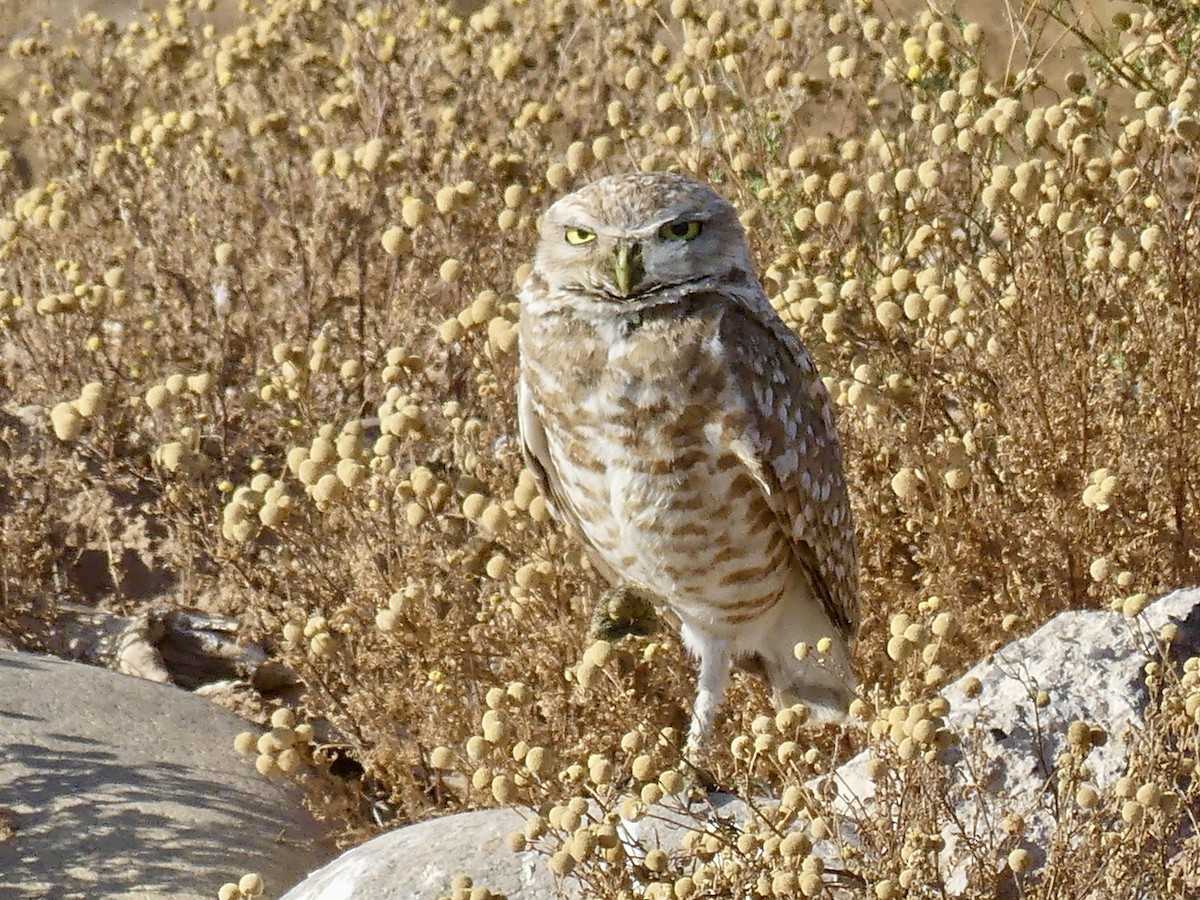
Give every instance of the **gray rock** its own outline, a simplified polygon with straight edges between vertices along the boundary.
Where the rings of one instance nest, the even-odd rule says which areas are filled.
[[[508,833],[523,827],[525,816],[511,809],[492,809],[456,814],[397,829],[356,847],[318,870],[286,894],[281,900],[433,900],[450,893],[452,879],[460,874],[470,877],[474,886],[502,894],[513,900],[545,900],[584,897],[579,881],[568,877],[560,886],[549,870],[547,857],[533,851],[511,852],[505,845]],[[704,803],[697,802],[685,813],[677,803],[665,803],[655,808],[655,814],[635,823],[624,823],[621,835],[632,858],[639,861],[644,848],[660,847],[674,851],[697,819],[710,822],[714,829],[740,826],[753,814],[749,806],[733,795],[713,792]]]
[[[176,688],[52,658],[0,651],[0,896],[15,898],[159,898],[211,900],[222,883],[259,871],[272,895],[294,882],[304,872],[333,854],[322,829],[302,808],[298,788],[264,779],[232,747],[233,738],[247,723],[207,701]]]
[[[89,605],[60,603],[38,637],[53,655],[165,684],[174,684],[189,690],[211,683],[233,679],[249,680],[263,691],[278,692],[297,682],[296,676],[270,660],[262,643],[244,643],[236,620],[200,610],[146,604],[135,616],[123,615]]]
[[[450,893],[452,879],[460,874],[471,877],[474,885],[518,900],[548,900],[561,896],[544,857],[530,851],[514,854],[505,845],[506,836],[523,825],[524,817],[511,809],[494,809],[462,813],[403,827],[358,846],[319,869],[283,896],[283,900],[430,900]]]
[[[951,773],[948,796],[956,809],[959,826],[944,829],[943,876],[952,892],[964,888],[963,864],[956,850],[972,840],[986,847],[1005,813],[1021,815],[1027,823],[1023,841],[1038,865],[1054,822],[1052,811],[1055,761],[1066,745],[1069,724],[1077,719],[1102,726],[1110,736],[1105,744],[1092,750],[1088,760],[1097,787],[1107,789],[1124,773],[1129,751],[1124,738],[1141,724],[1148,699],[1144,667],[1158,657],[1157,635],[1166,623],[1175,622],[1179,631],[1170,653],[1177,663],[1200,653],[1200,589],[1176,591],[1151,604],[1137,620],[1106,611],[1073,611],[1060,614],[1033,633],[1010,644],[979,663],[941,693],[951,703],[946,725],[965,741],[950,757]],[[843,810],[871,810],[874,785],[866,773],[867,750],[840,767],[835,776]],[[991,814],[984,816],[974,799],[980,786],[986,793]],[[983,687],[977,696],[969,696],[964,684],[976,678]],[[1039,710],[1033,699],[1040,690],[1049,695],[1049,704]]]

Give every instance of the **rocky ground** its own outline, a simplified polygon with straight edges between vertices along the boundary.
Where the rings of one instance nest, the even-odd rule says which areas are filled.
[[[1174,592],[1151,605],[1135,620],[1115,612],[1083,611],[1066,613],[979,663],[941,693],[951,703],[946,725],[966,737],[950,761],[950,800],[959,809],[962,828],[947,830],[942,860],[949,884],[954,885],[955,851],[970,841],[975,829],[993,827],[1000,816],[1021,816],[1027,827],[1023,842],[1037,867],[1051,835],[1052,774],[1069,738],[1071,722],[1087,721],[1111,736],[1088,755],[1097,791],[1108,791],[1125,771],[1129,739],[1141,728],[1149,697],[1145,682],[1145,666],[1158,659],[1157,640],[1164,627],[1176,628],[1170,658],[1175,665],[1200,653],[1200,589]],[[585,896],[577,881],[556,884],[543,859],[528,851],[514,855],[505,848],[506,835],[522,826],[524,817],[504,809],[464,813],[399,829],[351,850],[308,877],[284,896],[284,900],[437,898],[446,895],[455,876],[508,897]],[[626,823],[625,834],[631,857],[636,859],[639,847],[674,846],[698,818],[715,830],[741,829],[754,812],[740,799],[717,793],[685,809],[665,804],[637,824]],[[874,791],[866,752],[844,764],[834,775],[843,809],[870,808]],[[972,785],[983,773],[1005,806],[983,818],[973,806]],[[1196,863],[1192,885],[1200,890],[1200,864]],[[830,846],[826,852],[832,867],[837,857]]]
[[[179,688],[53,658],[0,651],[0,849],[0,895],[16,898],[212,898],[221,884],[257,871],[274,896],[333,853],[324,827],[308,816],[296,785],[264,778],[232,752],[234,736],[246,727],[245,720]]]

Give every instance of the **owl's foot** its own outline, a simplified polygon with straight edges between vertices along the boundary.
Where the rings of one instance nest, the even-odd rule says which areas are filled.
[[[707,802],[709,796],[720,789],[715,777],[702,758],[703,754],[695,751],[690,747],[685,747],[684,754],[674,768],[685,778],[685,792],[679,796],[684,798],[688,806],[698,802]]]
[[[596,604],[589,628],[589,639],[615,641],[627,635],[646,636],[654,634],[660,625],[658,615],[651,601],[631,586],[620,585],[604,590]]]

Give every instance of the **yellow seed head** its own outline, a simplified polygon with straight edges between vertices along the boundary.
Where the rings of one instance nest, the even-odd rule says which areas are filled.
[[[187,386],[187,378],[182,374],[176,373],[169,376],[165,382],[165,386],[168,392],[173,396],[179,396],[183,393]]]
[[[147,390],[145,397],[146,404],[152,411],[156,411],[164,407],[170,397],[170,395],[166,387],[162,385],[155,385]]]
[[[913,646],[901,636],[894,636],[889,639],[886,649],[889,657],[896,662],[902,662],[910,657],[912,652]]]
[[[1136,593],[1126,598],[1123,602],[1122,611],[1125,616],[1132,618],[1141,614],[1148,604],[1149,600],[1148,596],[1144,593]]]
[[[120,266],[115,266],[110,268],[104,273],[103,280],[106,286],[111,289],[116,289],[121,287],[124,281],[125,269]]]
[[[913,469],[908,467],[903,467],[891,478],[891,487],[896,496],[902,499],[910,499],[917,493],[918,480]]]
[[[1080,787],[1076,793],[1075,799],[1077,804],[1084,809],[1093,809],[1097,807],[1099,803],[1099,795],[1095,788],[1088,785],[1085,785]]]
[[[104,386],[99,382],[91,382],[83,386],[79,398],[74,405],[79,414],[85,418],[103,414],[107,403],[107,392]]]
[[[244,895],[251,896],[256,896],[261,894],[264,889],[264,882],[261,876],[256,873],[249,873],[240,878],[238,884],[238,888]]]
[[[959,467],[947,469],[943,476],[946,484],[951,490],[960,490],[968,485],[970,481],[970,475],[967,469]]]
[[[660,802],[664,793],[660,785],[656,782],[651,782],[644,785],[640,792],[640,798],[645,805],[652,806]]]
[[[497,554],[489,559],[486,565],[486,572],[489,577],[495,579],[502,579],[506,577],[511,569],[508,559],[502,554]]]
[[[60,402],[53,407],[50,414],[51,423],[56,436],[60,440],[66,442],[73,441],[78,438],[82,430],[83,417],[71,402]]]
[[[500,505],[492,503],[482,513],[479,518],[480,524],[490,531],[495,532],[500,532],[505,528],[508,522],[508,515]]]
[[[631,773],[636,780],[643,781],[648,781],[656,776],[656,769],[653,759],[649,755],[643,754],[636,757],[631,766]]]
[[[524,760],[524,765],[532,775],[537,776],[544,774],[550,767],[550,758],[548,752],[544,747],[538,746],[534,746],[527,751]]]
[[[425,499],[431,496],[437,484],[437,479],[427,467],[417,466],[411,473],[409,479],[414,495],[419,499]]]
[[[390,256],[395,256],[408,250],[411,243],[406,233],[398,226],[393,226],[385,230],[381,238],[382,245],[386,253]]]
[[[441,280],[447,283],[453,283],[458,280],[462,272],[462,264],[458,259],[452,258],[445,259],[439,268],[439,276]]]
[[[800,893],[805,897],[814,897],[819,895],[824,889],[823,881],[820,874],[816,872],[808,871],[802,873],[799,877],[799,883]]]
[[[429,210],[424,201],[414,197],[407,197],[402,201],[401,214],[403,222],[410,228],[416,228],[427,220],[429,216]]]
[[[487,507],[488,503],[487,499],[483,494],[477,493],[471,493],[464,498],[462,507],[463,513],[468,519],[477,520],[482,514]]]
[[[333,151],[325,147],[317,149],[313,154],[310,161],[314,171],[320,176],[327,174],[333,166]]]
[[[285,774],[290,774],[298,770],[302,764],[303,760],[298,751],[293,748],[287,748],[278,753],[275,759],[276,765],[281,772]]]
[[[1029,852],[1022,848],[1017,848],[1010,852],[1007,858],[1008,867],[1016,874],[1022,874],[1027,873],[1031,865],[1031,857]]]
[[[335,636],[327,632],[324,632],[313,637],[310,643],[310,650],[313,655],[317,657],[323,657],[331,655],[336,649],[337,642]]]
[[[345,495],[345,486],[335,473],[326,473],[320,477],[312,488],[312,497],[319,503],[333,503]]]
[[[491,792],[496,801],[502,804],[506,804],[510,803],[515,799],[516,791],[512,781],[507,775],[497,775],[492,779],[491,786]]]
[[[654,848],[647,853],[644,860],[644,865],[649,871],[658,873],[666,870],[669,861],[666,852],[659,848]]]
[[[483,736],[489,743],[498,744],[503,743],[510,734],[510,728],[499,713],[495,710],[488,709],[484,714],[482,721]]]
[[[595,681],[599,669],[593,664],[584,659],[573,671],[573,676],[575,681],[584,688],[590,688]]]
[[[288,708],[284,707],[273,711],[270,717],[271,726],[278,728],[293,728],[296,723],[296,717],[294,711]]]
[[[335,468],[335,477],[347,488],[353,488],[362,482],[366,476],[367,468],[354,459],[340,459]]]
[[[558,190],[563,190],[569,182],[571,174],[567,166],[561,163],[554,163],[547,168],[546,176],[546,180],[550,186]]]
[[[1135,793],[1135,799],[1144,806],[1151,809],[1157,808],[1160,804],[1162,794],[1158,786],[1152,783],[1147,783],[1140,786]]]
[[[465,745],[465,751],[468,759],[474,762],[482,760],[488,754],[488,743],[482,735],[475,735],[468,739]]]
[[[597,161],[602,161],[611,155],[613,148],[613,142],[611,138],[607,136],[602,136],[595,139],[592,144],[592,153]]]

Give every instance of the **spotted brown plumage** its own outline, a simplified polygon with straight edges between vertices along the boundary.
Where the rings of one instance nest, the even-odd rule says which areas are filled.
[[[691,737],[697,745],[709,736],[731,664],[739,661],[767,677],[779,706],[804,701],[818,719],[839,718],[854,695],[848,648],[859,622],[857,550],[830,400],[807,351],[773,311],[751,266],[743,232],[732,206],[705,186],[678,175],[655,173],[607,177],[561,199],[546,210],[534,269],[521,290],[519,420],[526,459],[554,516],[583,542],[598,570],[614,585],[627,585],[671,613],[701,667]],[[828,653],[797,659],[793,647],[802,641],[815,648],[823,636],[832,640]]]

